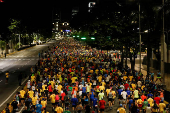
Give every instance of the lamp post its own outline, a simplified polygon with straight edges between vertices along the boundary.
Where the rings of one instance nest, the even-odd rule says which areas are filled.
[[[19,35],[19,49],[20,47],[20,34],[15,34],[18,35]]]
[[[139,43],[140,47],[139,45],[140,53],[140,63],[139,70],[141,73],[141,31],[140,18],[140,2],[139,5],[139,37],[140,45]]]

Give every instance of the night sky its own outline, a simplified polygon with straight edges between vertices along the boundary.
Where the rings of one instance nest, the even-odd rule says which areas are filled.
[[[47,28],[51,29],[52,19],[52,9],[54,13],[56,10],[61,10],[62,20],[69,20],[71,17],[71,12],[72,8],[78,6],[79,4],[80,6],[82,2],[78,0],[45,0],[47,1],[43,0],[2,0],[5,2],[1,3],[0,4],[0,33],[5,29],[7,29],[7,27],[9,24],[9,19],[11,18],[21,20],[23,20],[29,24],[32,23],[30,24],[38,25],[38,26],[43,28]]]

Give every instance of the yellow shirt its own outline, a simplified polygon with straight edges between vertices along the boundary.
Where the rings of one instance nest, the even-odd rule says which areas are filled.
[[[153,100],[154,99],[150,98],[147,100],[151,107],[153,106]]]
[[[73,84],[74,82],[75,84],[75,80],[78,79],[76,77],[72,77],[71,79]]]
[[[102,86],[105,86],[107,84],[104,82],[102,82]]]
[[[125,109],[122,107],[117,109],[119,110],[119,113],[126,113]]]
[[[165,103],[159,103],[159,106],[160,112],[163,112],[165,107],[166,107]]]
[[[116,92],[114,91],[112,91],[113,99],[116,97]]]
[[[100,91],[103,90],[105,90],[105,87],[103,86],[99,86]]]
[[[26,91],[22,90],[20,92],[21,98],[24,98],[25,92]]]
[[[54,85],[55,85],[54,81],[51,81],[51,85],[54,90]]]
[[[6,73],[6,78],[9,78],[9,73]]]
[[[130,81],[132,81],[133,77],[134,76],[129,76]]]
[[[42,88],[44,92],[45,88],[46,86],[47,88],[47,85],[43,85]]]
[[[133,91],[136,87],[136,85],[132,83],[131,86],[132,84],[132,86]]]
[[[123,76],[123,80],[126,80],[128,77],[127,76]]]
[[[142,102],[142,99],[138,99],[137,102],[138,104],[142,104],[143,100]]]
[[[34,91],[28,91],[29,97],[32,98],[33,97]]]
[[[62,86],[63,85],[59,85],[57,88],[59,93],[60,93]]]
[[[102,80],[102,76],[99,76],[98,79],[99,82],[103,81]]]
[[[34,81],[35,83],[35,76],[31,76],[31,81],[33,82]]]
[[[32,97],[32,104],[35,105],[36,105],[37,97],[35,96],[36,97]]]
[[[51,103],[55,103],[55,99],[56,95],[54,94],[53,93],[50,97],[51,101]]]
[[[145,86],[144,85],[140,88],[143,90],[144,90]]]
[[[46,107],[47,102],[43,100],[41,102],[42,107]]]
[[[107,97],[111,89],[106,89],[106,91]]]
[[[58,113],[63,113],[63,108],[59,107],[58,107],[54,109],[56,110],[55,111]]]

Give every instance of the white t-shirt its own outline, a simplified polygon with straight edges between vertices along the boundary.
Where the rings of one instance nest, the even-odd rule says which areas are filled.
[[[82,96],[82,91],[79,91],[79,96]]]
[[[79,89],[82,89],[83,85],[81,83],[79,86]]]
[[[126,99],[127,94],[128,93],[124,91],[122,92],[121,93],[121,94],[124,100],[125,99]]]
[[[143,82],[139,81],[137,83],[139,88],[140,86],[141,88],[142,83]]]
[[[93,85],[96,85],[96,80],[94,80],[93,83]]]
[[[124,85],[120,85],[121,89],[123,90],[124,89]]]
[[[106,77],[106,82],[109,82],[109,77]]]

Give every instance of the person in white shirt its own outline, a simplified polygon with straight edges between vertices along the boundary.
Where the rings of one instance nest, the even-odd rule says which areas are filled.
[[[79,89],[81,90],[83,86],[82,82],[81,84],[80,82]]]
[[[125,99],[126,101],[127,93],[124,89],[121,93],[121,94],[124,100]]]

